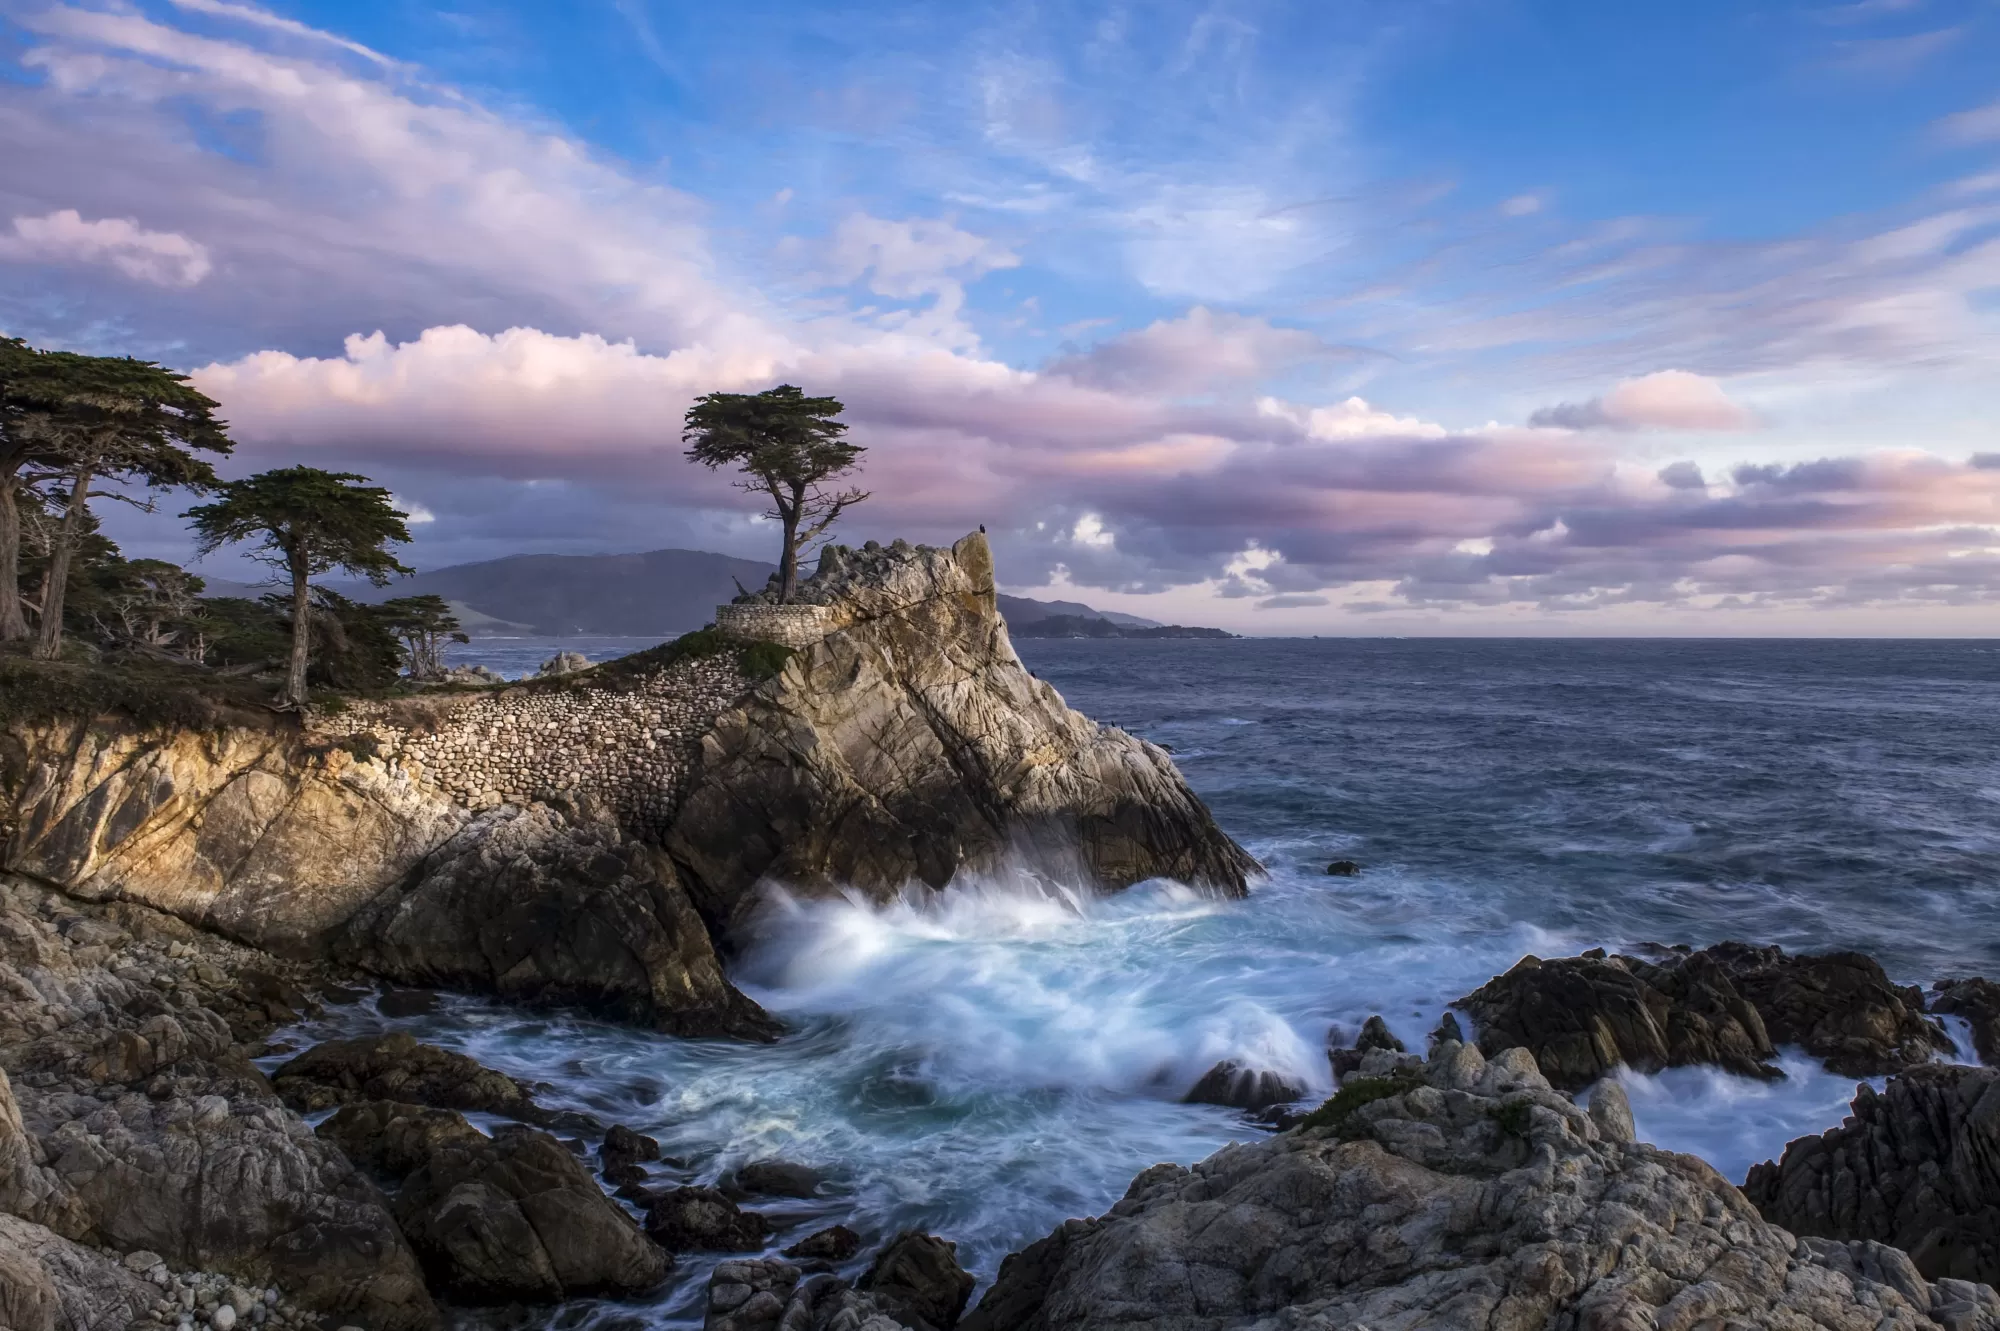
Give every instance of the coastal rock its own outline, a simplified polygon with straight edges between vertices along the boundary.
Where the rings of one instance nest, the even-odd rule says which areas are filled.
[[[1989,1066],[2000,1066],[2000,983],[1980,978],[1935,982],[1929,1009],[1934,1012],[1962,1017],[1970,1024],[1975,1050],[1979,1060]]]
[[[1231,1060],[1223,1060],[1208,1070],[1183,1098],[1183,1103],[1216,1105],[1252,1110],[1290,1103],[1300,1098],[1305,1092],[1304,1084],[1272,1070],[1255,1069]]]
[[[1773,1063],[1778,1044],[1797,1044],[1841,1075],[1874,1076],[1919,1064],[1951,1046],[1940,1026],[1924,1017],[1921,994],[1891,986],[1877,963],[1854,952],[1790,957],[1777,948],[1727,943],[1692,953],[1663,949],[1653,957],[1607,956],[1600,949],[1574,958],[1545,961],[1532,956],[1453,1005],[1472,1019],[1486,1053],[1517,1046],[1531,1049],[1553,1085],[1578,1090],[1623,1065],[1649,1073],[1676,1066],[1707,1065],[1766,1080],[1782,1075]]]
[[[404,1101],[435,1108],[489,1113],[533,1123],[546,1123],[554,1116],[536,1103],[528,1087],[461,1054],[421,1043],[404,1031],[320,1043],[281,1066],[273,1076],[273,1084],[284,1101],[303,1112],[315,1112],[345,1104],[379,1100]]]
[[[902,1325],[921,1331],[949,1331],[956,1326],[977,1280],[957,1263],[956,1245],[921,1231],[910,1230],[895,1236],[856,1283],[856,1289],[870,1296],[876,1306]]]
[[[783,1250],[785,1256],[800,1259],[833,1262],[844,1262],[855,1256],[860,1251],[861,1239],[857,1232],[843,1225],[835,1225],[828,1228],[814,1232],[798,1243]]]
[[[502,998],[572,1007],[679,1035],[774,1039],[780,1025],[726,980],[704,925],[666,857],[607,824],[573,823],[547,807],[504,807],[478,816],[430,857],[405,888],[386,894],[357,913],[346,929],[343,952],[365,968],[406,983],[498,993]]]
[[[770,1224],[761,1214],[744,1211],[717,1189],[702,1187],[681,1187],[656,1195],[648,1207],[644,1230],[657,1243],[670,1252],[710,1251],[725,1252],[744,1252],[761,1250],[770,1232]]]
[[[855,890],[886,900],[917,882],[940,889],[959,875],[1000,869],[1011,857],[1109,889],[1160,875],[1240,896],[1257,864],[1222,832],[1159,748],[1078,715],[1020,664],[997,609],[990,551],[976,534],[947,550],[912,548],[857,569],[839,560],[802,586],[801,600],[825,606],[826,637],[798,651],[778,675],[719,716],[701,743],[700,770],[665,840],[705,918],[728,934],[747,929],[766,881],[809,895]]]
[[[1653,1327],[1780,1328],[1786,1331],[1876,1331],[1884,1326],[1984,1331],[2000,1326],[2000,1297],[1981,1285],[1926,1281],[1900,1252],[1875,1243],[1801,1239],[1762,1219],[1744,1196],[1698,1159],[1603,1137],[1593,1116],[1551,1088],[1527,1050],[1502,1050],[1488,1062],[1457,1042],[1442,1042],[1421,1070],[1352,1080],[1299,1127],[1273,1139],[1228,1146],[1190,1169],[1166,1164],[1145,1171],[1106,1216],[1067,1223],[1002,1263],[998,1279],[961,1325],[968,1331],[1044,1331],[1113,1327],[1208,1331],[1260,1327],[1422,1327],[1430,1331]]]
[[[374,1101],[345,1105],[315,1129],[316,1135],[339,1146],[350,1160],[380,1178],[398,1183],[428,1162],[436,1152],[447,1146],[471,1147],[486,1140],[459,1112],[391,1101]]]
[[[475,1141],[454,1133],[434,1142],[422,1164],[406,1179],[395,1201],[397,1217],[433,1280],[455,1298],[469,1303],[542,1302],[587,1295],[627,1295],[653,1288],[665,1278],[672,1259],[642,1234],[636,1224],[601,1192],[580,1162],[552,1136],[531,1128],[511,1126]]]
[[[1369,1050],[1385,1050],[1400,1053],[1405,1051],[1405,1046],[1388,1028],[1385,1021],[1378,1015],[1372,1015],[1364,1022],[1352,1048],[1328,1047],[1329,1066],[1336,1084],[1359,1069]]]
[[[1925,1278],[1951,1278],[2000,1285],[2000,1070],[1929,1064],[1892,1078],[1880,1094],[1865,1084],[1858,1088],[1848,1122],[1819,1136],[1792,1141],[1778,1162],[1753,1167],[1743,1189],[1767,1220],[1800,1234],[1845,1240],[1874,1239],[1906,1251]]]
[[[62,1237],[47,1228],[8,1214],[0,1214],[0,1326],[10,1331],[93,1331],[123,1328],[145,1313],[157,1299],[159,1291],[116,1259]]]
[[[824,1177],[819,1171],[797,1163],[778,1160],[752,1161],[736,1170],[731,1181],[736,1189],[746,1194],[806,1199],[816,1195]]]

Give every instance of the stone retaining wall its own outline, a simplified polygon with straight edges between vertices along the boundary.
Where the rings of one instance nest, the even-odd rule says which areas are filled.
[[[720,712],[751,686],[737,668],[734,652],[674,664],[628,693],[590,688],[584,675],[571,687],[507,688],[469,701],[430,731],[412,731],[391,723],[386,709],[358,705],[340,718],[338,728],[350,736],[372,737],[381,759],[399,765],[473,809],[559,798],[571,804],[611,812],[630,833],[653,840],[663,834],[695,765],[700,739]]]
[[[834,613],[831,607],[811,604],[776,605],[755,603],[719,605],[716,615],[716,628],[722,632],[738,638],[778,643],[794,649],[804,648],[818,642],[832,630]]]

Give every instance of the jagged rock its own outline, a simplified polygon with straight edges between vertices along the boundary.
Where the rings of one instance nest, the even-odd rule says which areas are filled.
[[[613,1125],[607,1132],[599,1151],[600,1169],[605,1180],[618,1189],[642,1187],[648,1176],[642,1164],[661,1159],[660,1145],[655,1138],[642,1135],[623,1125]]]
[[[763,1160],[748,1163],[735,1171],[732,1182],[735,1188],[746,1194],[798,1198],[802,1199],[814,1197],[824,1179],[819,1171],[800,1164],[777,1160]]]
[[[1336,860],[1327,865],[1325,872],[1328,876],[1353,877],[1358,876],[1361,871],[1361,866],[1356,862],[1349,860]]]
[[[554,1115],[536,1103],[528,1087],[461,1054],[421,1043],[404,1031],[322,1043],[291,1059],[274,1073],[273,1084],[281,1097],[300,1112],[316,1112],[336,1106],[381,1100],[400,1101],[437,1108],[490,1113],[533,1123],[547,1123]]]
[[[799,1288],[802,1271],[798,1266],[774,1259],[720,1262],[712,1274],[707,1288],[704,1331],[775,1331],[782,1325],[786,1331],[803,1331],[811,1325],[812,1298]]]
[[[580,1162],[552,1136],[531,1128],[510,1126],[475,1142],[454,1137],[435,1144],[424,1163],[406,1179],[394,1205],[404,1231],[434,1280],[456,1298],[470,1303],[541,1302],[587,1295],[628,1295],[656,1287],[665,1277],[672,1259],[644,1236],[628,1216],[604,1196]]]
[[[1251,1068],[1232,1060],[1224,1060],[1211,1067],[1183,1098],[1183,1103],[1216,1105],[1252,1110],[1257,1110],[1294,1102],[1305,1093],[1304,1085],[1275,1071]]]
[[[475,1146],[486,1138],[457,1111],[389,1101],[346,1104],[316,1128],[316,1135],[339,1146],[351,1161],[378,1176],[399,1183],[430,1160],[434,1153],[446,1145]]]
[[[1933,986],[1934,995],[1930,1003],[1931,1011],[1965,1018],[1971,1026],[1975,1050],[1979,1059],[1989,1066],[2000,1066],[2000,983],[1980,978],[1936,982]]]
[[[881,1252],[855,1286],[870,1297],[879,1308],[902,1325],[922,1331],[949,1331],[956,1326],[977,1281],[957,1263],[956,1245],[915,1229],[898,1234]]]
[[[571,823],[548,807],[506,807],[480,815],[434,854],[405,890],[389,893],[358,912],[347,928],[345,950],[359,965],[407,983],[496,992],[504,998],[572,1006],[679,1035],[772,1039],[781,1027],[725,979],[709,937],[667,858],[607,825]]]
[[[1860,1085],[1846,1124],[1788,1144],[1780,1162],[1753,1167],[1743,1189],[1767,1220],[1800,1234],[1845,1240],[1874,1239],[1907,1251],[1923,1276],[2000,1284],[2000,1070],[1930,1064],[1891,1078],[1882,1093]]]
[[[1277,1138],[1226,1147],[1191,1169],[1164,1164],[1145,1171],[1106,1216],[1066,1224],[1003,1262],[998,1279],[961,1325],[968,1331],[1050,1331],[1108,1327],[1211,1331],[1249,1327],[1424,1328],[1428,1331],[1579,1331],[1583,1328],[1778,1328],[1782,1331],[1875,1331],[1886,1327],[1990,1331],[2000,1325],[2000,1297],[1982,1286],[1925,1281],[1901,1254],[1879,1244],[1800,1239],[1765,1221],[1738,1191],[1695,1158],[1603,1138],[1592,1115],[1551,1089],[1526,1050],[1505,1050],[1488,1062],[1474,1047],[1442,1041],[1425,1066],[1387,1078],[1355,1078],[1301,1126]]]
[[[1952,1053],[1951,1041],[1936,1021],[1926,1019],[1923,992],[1914,986],[1898,988],[1890,983],[1879,963],[1861,953],[1847,952],[1789,956],[1777,947],[1726,942],[1689,957],[1714,957],[1737,989],[1759,1012],[1772,1042],[1782,1045],[1798,1044],[1836,1074],[1855,1077],[1878,1076],[1927,1063],[1937,1055]]]
[[[1463,1043],[1466,1038],[1454,1013],[1447,1011],[1441,1016],[1438,1026],[1428,1035],[1427,1048],[1434,1048],[1438,1044],[1447,1040]]]
[[[1369,1050],[1405,1052],[1405,1046],[1388,1028],[1385,1021],[1378,1015],[1371,1015],[1364,1023],[1352,1048],[1334,1048],[1329,1043],[1328,1056],[1330,1068],[1336,1084],[1358,1069]]]
[[[783,1250],[783,1256],[808,1260],[843,1262],[855,1256],[860,1250],[861,1238],[857,1232],[843,1225],[836,1225],[814,1232],[798,1243]]]
[[[1771,1079],[1782,1075],[1773,1064],[1777,1044],[1799,1044],[1841,1075],[1876,1075],[1921,1063],[1950,1046],[1941,1028],[1923,1016],[1921,994],[1891,987],[1877,964],[1856,953],[1790,957],[1777,948],[1726,943],[1696,952],[1663,951],[1651,959],[1591,952],[1579,957],[1546,961],[1531,956],[1454,1005],[1474,1020],[1482,1049],[1530,1048],[1555,1086],[1578,1090],[1624,1064],[1646,1073],[1683,1065],[1713,1065],[1741,1075]]]
[[[535,678],[552,678],[572,674],[590,668],[592,664],[587,656],[577,652],[564,650],[543,662],[535,674]]]
[[[158,1295],[157,1289],[113,1258],[64,1238],[47,1228],[8,1214],[0,1214],[0,1326],[10,1331],[94,1331],[125,1327],[149,1310]]]
[[[659,1194],[649,1204],[645,1224],[646,1233],[670,1252],[707,1251],[732,1252],[756,1251],[762,1248],[770,1232],[769,1222],[761,1214],[743,1211],[723,1193],[707,1187],[682,1187]]]
[[[940,889],[961,872],[994,868],[1014,854],[1109,888],[1160,875],[1238,895],[1257,864],[1221,832],[1161,749],[1072,713],[1053,688],[1033,678],[1014,654],[996,605],[990,551],[976,534],[947,550],[911,549],[861,571],[836,569],[803,585],[801,600],[827,605],[828,637],[798,652],[784,671],[720,716],[701,744],[700,772],[668,832],[667,847],[693,872],[688,886],[705,918],[728,931],[748,928],[761,882],[777,881],[809,895],[858,890],[885,899],[918,881]]]

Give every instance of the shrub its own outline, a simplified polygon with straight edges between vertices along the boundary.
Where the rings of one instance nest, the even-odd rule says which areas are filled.
[[[1330,1128],[1344,1138],[1347,1121],[1355,1111],[1368,1104],[1408,1092],[1422,1084],[1422,1079],[1413,1073],[1406,1071],[1380,1077],[1352,1077],[1331,1097],[1299,1122],[1299,1129]]]

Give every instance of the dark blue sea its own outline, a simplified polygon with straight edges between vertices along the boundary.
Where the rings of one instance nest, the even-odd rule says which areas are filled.
[[[441,1013],[397,1023],[556,1088],[553,1098],[654,1134],[702,1182],[752,1158],[779,1156],[829,1168],[838,1187],[822,1213],[878,1237],[918,1224],[953,1239],[977,1274],[1067,1217],[1102,1212],[1147,1164],[1194,1160],[1257,1131],[1229,1111],[1177,1103],[1199,1074],[1222,1057],[1282,1070],[1327,1093],[1326,1038],[1378,1012],[1415,1048],[1449,1002],[1527,954],[1568,955],[1587,947],[1738,940],[1869,951],[1901,982],[2000,971],[2000,648],[1981,642],[1265,639],[1224,641],[1023,641],[1022,658],[1083,712],[1168,746],[1222,825],[1269,867],[1246,901],[1222,902],[1161,882],[1101,900],[1012,874],[956,886],[932,904],[802,903],[766,945],[738,963],[737,980],[798,1032],[771,1049],[686,1041],[452,1001]],[[1643,1137],[1705,1157],[1735,1180],[1796,1136],[1838,1123],[1854,1087],[1791,1050],[1775,1086],[1694,1068],[1625,1078]],[[572,641],[475,643],[465,655],[517,675]],[[699,1319],[700,1263],[674,1291],[630,1314],[649,1324]],[[581,649],[601,657],[645,644],[600,639]],[[1332,859],[1357,860],[1359,877],[1327,877]]]

